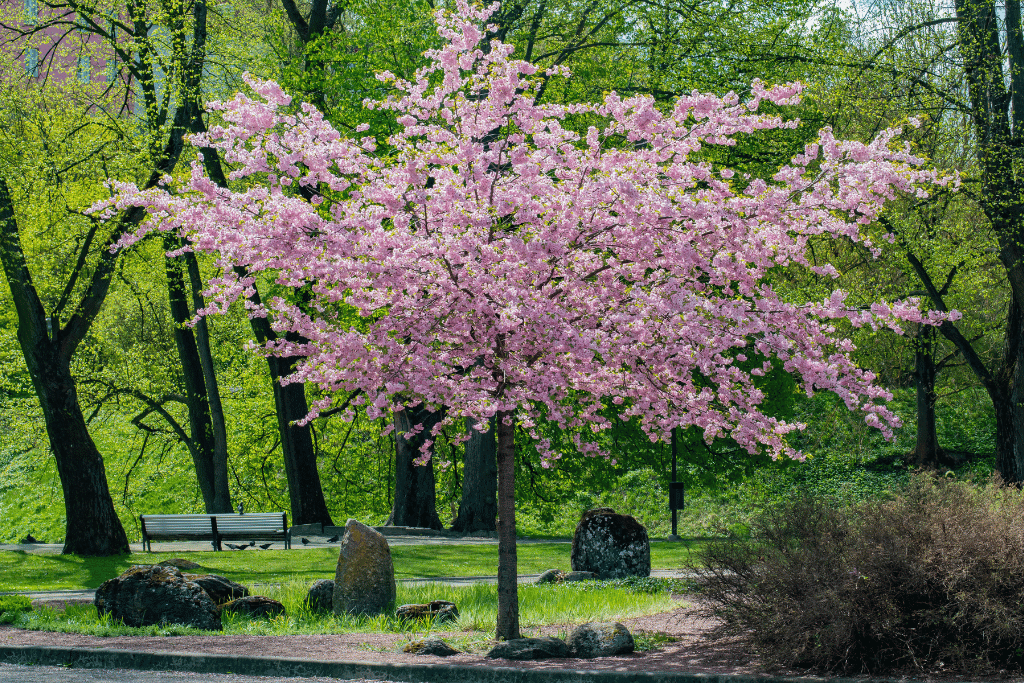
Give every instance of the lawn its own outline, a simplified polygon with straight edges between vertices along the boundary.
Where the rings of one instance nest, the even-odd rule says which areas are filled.
[[[136,553],[122,556],[97,558],[68,555],[39,555],[16,551],[0,551],[0,591],[22,591],[94,588],[135,564],[154,564],[173,557],[185,558],[200,564],[206,572],[221,575],[243,584],[279,584],[290,580],[309,581],[320,578],[333,578],[338,554],[338,547],[328,548],[299,548],[288,550],[258,550],[214,552]],[[434,578],[450,576],[495,576],[497,566],[497,545],[404,545],[391,547],[397,578]],[[520,574],[538,574],[550,568],[570,569],[570,545],[566,543],[530,543],[518,545],[518,570]],[[651,542],[652,569],[678,569],[689,564],[692,545],[683,543]]]
[[[400,621],[390,614],[357,617],[310,612],[305,602],[307,587],[303,581],[291,580],[262,592],[284,604],[287,614],[267,619],[255,619],[229,614],[221,615],[225,635],[288,635],[363,632],[401,633],[421,637],[434,630],[462,631],[456,639],[460,650],[490,649],[497,609],[496,586],[489,584],[456,587],[433,584],[414,586],[398,585],[397,603],[422,603],[437,599],[449,600],[458,604],[460,615],[456,623],[432,624],[430,620]],[[617,620],[671,610],[680,604],[671,594],[671,581],[660,580],[634,586],[622,581],[519,586],[521,626],[527,629],[548,625],[566,625],[597,621]],[[171,636],[204,633],[178,624],[132,628],[106,617],[99,618],[94,605],[69,605],[66,610],[41,609],[28,612],[13,611],[5,620],[20,628],[79,633],[102,636],[127,635]]]

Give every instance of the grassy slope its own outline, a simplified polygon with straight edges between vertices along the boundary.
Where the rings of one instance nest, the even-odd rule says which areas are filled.
[[[222,575],[244,584],[279,583],[292,579],[310,581],[320,578],[333,578],[338,554],[337,548],[223,552],[136,553],[120,557],[90,558],[68,555],[38,555],[17,551],[0,551],[0,590],[42,590],[94,588],[134,564],[153,564],[172,557],[187,558],[201,565],[208,572]],[[449,576],[494,576],[497,568],[497,545],[419,545],[415,546],[396,546],[391,549],[397,578],[429,578]],[[551,568],[569,569],[570,544],[565,543],[520,544],[518,551],[518,571],[522,574],[536,574]],[[685,565],[689,557],[689,547],[680,543],[653,542],[652,547],[652,567],[656,569],[675,569]]]

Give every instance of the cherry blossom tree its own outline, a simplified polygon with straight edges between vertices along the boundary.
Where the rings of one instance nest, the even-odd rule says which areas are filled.
[[[599,452],[585,434],[608,428],[601,401],[622,405],[624,419],[636,419],[653,441],[667,437],[675,427],[698,426],[708,440],[727,434],[749,450],[796,457],[783,437],[798,426],[765,416],[753,378],[777,363],[799,378],[805,391],[833,390],[887,436],[898,420],[884,405],[891,396],[851,361],[852,343],[838,332],[841,322],[898,327],[898,320],[938,322],[953,314],[922,314],[916,301],[875,304],[869,311],[850,308],[840,290],[820,302],[790,301],[773,288],[767,273],[776,266],[808,265],[805,249],[812,235],[869,243],[863,232],[890,198],[944,182],[898,141],[899,130],[886,130],[870,144],[836,140],[829,129],[771,178],[750,178],[712,163],[706,149],[734,144],[738,137],[799,125],[772,112],[799,100],[799,84],[766,87],[755,80],[750,99],[694,93],[662,112],[649,97],[622,98],[613,93],[595,105],[537,105],[531,96],[539,80],[535,66],[511,58],[512,47],[493,40],[486,50],[479,44],[490,12],[460,0],[456,13],[437,12],[438,31],[446,41],[412,83],[382,73],[398,94],[367,106],[393,111],[402,130],[379,148],[373,138],[344,138],[311,106],[294,107],[279,85],[248,79],[255,94],[212,105],[225,121],[194,141],[219,151],[232,169],[229,189],[210,181],[198,160],[187,179],[147,191],[119,184],[115,198],[96,210],[143,205],[151,216],[146,228],[180,232],[194,249],[215,254],[224,275],[214,283],[209,313],[246,297],[257,276],[310,292],[294,302],[281,298],[250,307],[250,316],[269,316],[275,329],[305,341],[289,343],[283,333],[262,352],[304,358],[289,382],[312,382],[336,397],[354,393],[370,417],[419,405],[442,412],[423,448],[447,425],[469,418],[485,428],[495,418],[499,484],[499,638],[519,638],[514,515],[514,427],[527,431],[548,459],[560,457],[533,427],[542,417],[571,432],[581,453]],[[585,135],[572,132],[569,121],[592,121]],[[749,357],[764,361],[749,373],[737,367]],[[332,406],[329,397],[314,405],[311,416]]]

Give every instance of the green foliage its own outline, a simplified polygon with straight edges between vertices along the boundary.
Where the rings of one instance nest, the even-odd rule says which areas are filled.
[[[22,612],[32,611],[31,599],[26,596],[16,595],[0,595],[0,624],[7,624],[14,623]]]

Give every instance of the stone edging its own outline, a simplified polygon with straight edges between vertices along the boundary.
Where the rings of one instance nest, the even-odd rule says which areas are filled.
[[[99,648],[21,646],[0,645],[0,661],[12,664],[161,671],[181,671],[259,676],[296,677],[331,677],[341,679],[369,678],[408,683],[621,683],[625,682],[656,683],[897,683],[889,679],[833,679],[812,677],[792,678],[723,674],[702,674],[678,672],[629,672],[545,669],[455,665],[321,661],[292,658],[276,658],[195,653],[152,652]]]

